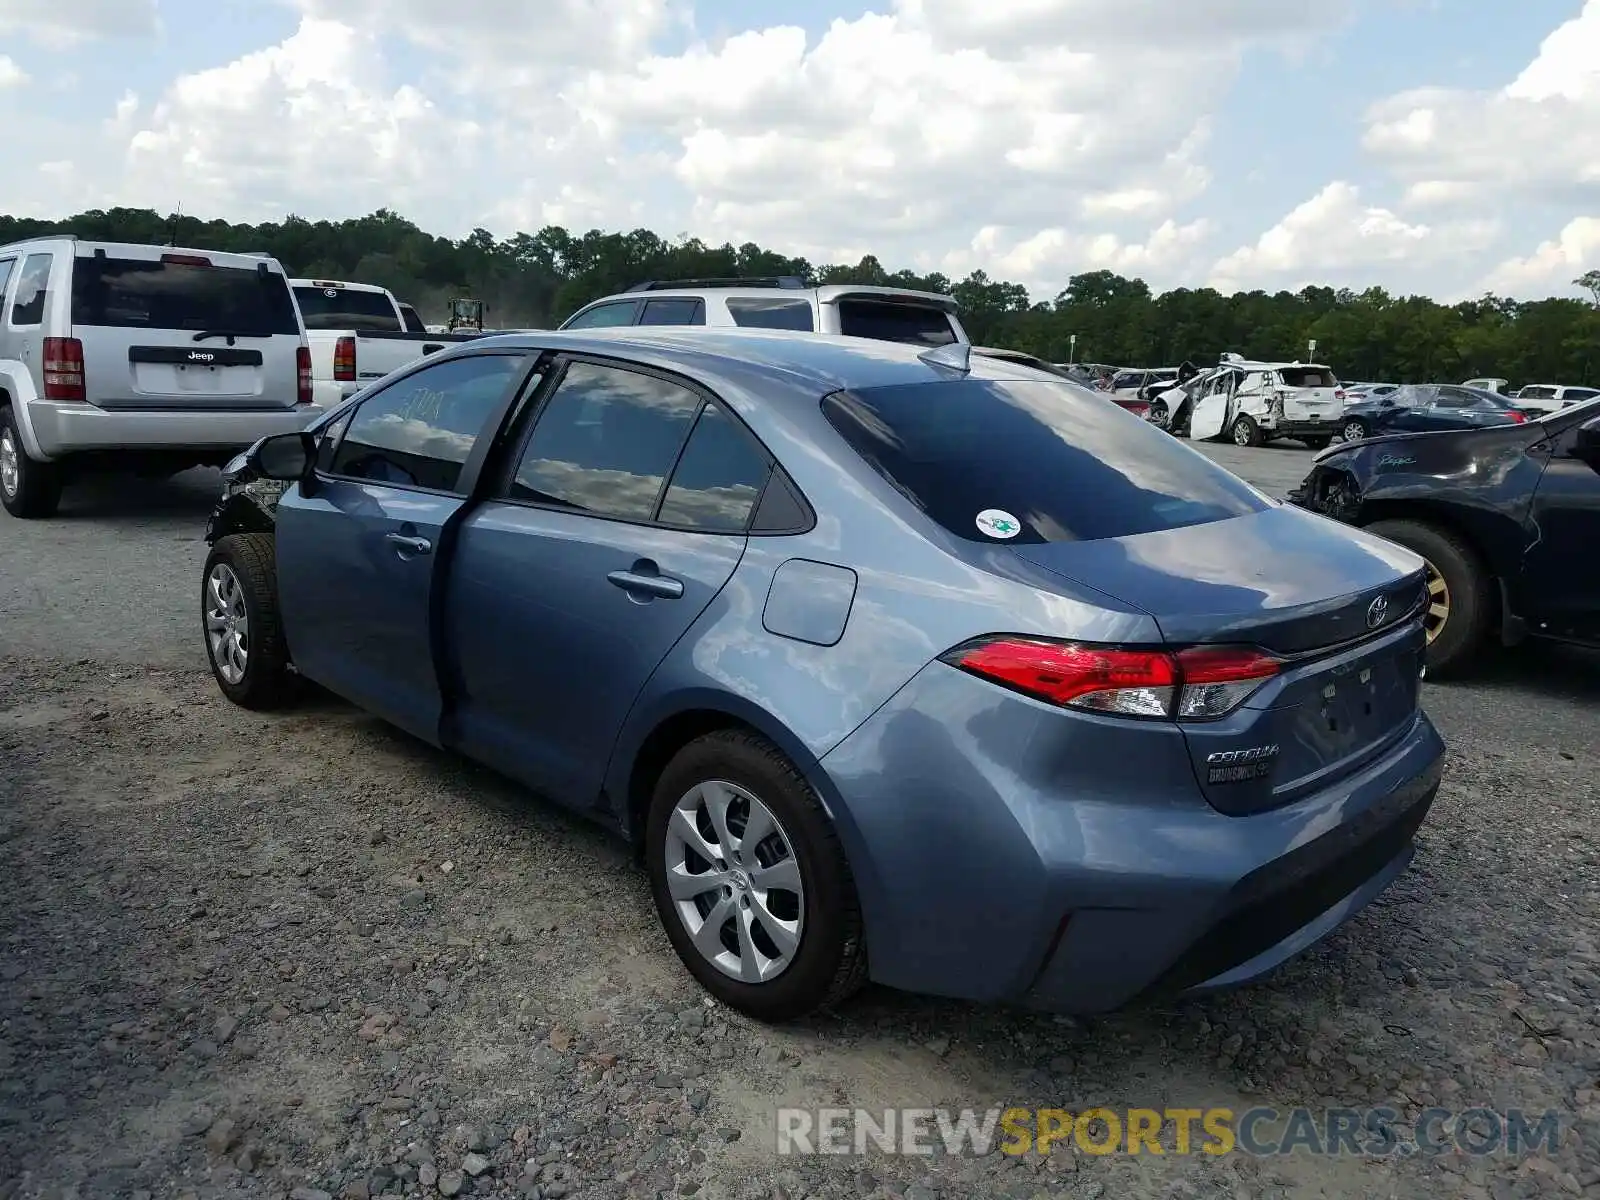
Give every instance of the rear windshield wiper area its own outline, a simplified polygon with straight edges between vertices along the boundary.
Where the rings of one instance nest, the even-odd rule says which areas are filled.
[[[237,338],[245,338],[271,336],[249,331],[225,330],[204,330],[195,333],[192,338],[193,341],[198,342],[214,338],[225,338],[231,346]]]

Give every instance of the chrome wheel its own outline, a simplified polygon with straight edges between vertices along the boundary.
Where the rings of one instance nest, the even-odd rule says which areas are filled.
[[[1444,629],[1449,617],[1451,608],[1451,595],[1445,579],[1431,562],[1425,561],[1426,571],[1427,609],[1424,615],[1424,624],[1427,643],[1431,644]]]
[[[219,561],[212,568],[206,580],[205,628],[211,658],[218,672],[226,683],[236,686],[243,680],[248,663],[248,618],[242,586],[232,567]]]
[[[1345,442],[1354,442],[1364,439],[1366,435],[1366,429],[1360,421],[1350,421],[1343,426],[1342,437]]]
[[[790,839],[773,812],[750,791],[726,781],[707,781],[690,790],[676,804],[666,827],[665,863],[667,887],[675,910],[698,953],[721,973],[747,984],[769,983],[793,963],[803,935],[804,893],[800,869]]]
[[[1249,447],[1252,443],[1254,432],[1248,418],[1241,416],[1235,420],[1232,430],[1232,439],[1236,446]]]
[[[20,477],[19,451],[11,429],[7,427],[0,431],[0,487],[7,496],[15,496],[18,492]]]

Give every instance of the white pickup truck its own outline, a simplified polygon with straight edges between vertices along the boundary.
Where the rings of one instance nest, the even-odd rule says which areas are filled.
[[[290,283],[304,323],[311,356],[314,403],[323,408],[330,408],[370,384],[424,356],[481,334],[438,334],[415,330],[416,318],[384,287],[347,281],[292,279]]]

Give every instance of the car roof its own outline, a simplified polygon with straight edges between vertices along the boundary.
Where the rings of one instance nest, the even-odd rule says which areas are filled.
[[[809,288],[775,287],[753,283],[747,287],[731,284],[670,286],[664,285],[609,294],[583,306],[582,311],[596,304],[626,300],[646,300],[716,296],[727,298],[777,300],[788,298],[807,300],[814,297],[819,303],[830,303],[849,298],[901,301],[938,308],[949,313],[956,313],[960,307],[952,295],[891,286],[846,284],[824,285]]]
[[[622,356],[644,365],[683,374],[714,387],[718,380],[754,373],[817,397],[834,391],[944,381],[957,377],[950,369],[924,360],[921,356],[933,348],[864,338],[790,331],[714,327],[624,326],[584,330],[523,332],[480,337],[448,353],[502,349],[547,350]],[[1068,382],[1057,375],[1006,359],[972,353],[966,378]]]

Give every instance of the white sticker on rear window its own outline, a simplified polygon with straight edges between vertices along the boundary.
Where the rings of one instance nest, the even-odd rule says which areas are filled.
[[[1003,510],[987,509],[979,513],[976,519],[976,524],[979,530],[988,536],[999,539],[1009,539],[1015,537],[1021,530],[1021,523],[1015,516]]]

